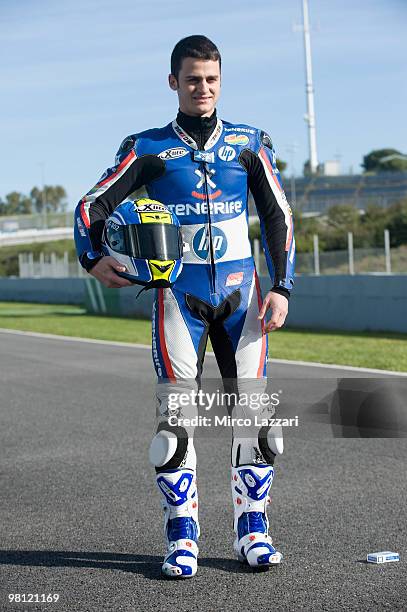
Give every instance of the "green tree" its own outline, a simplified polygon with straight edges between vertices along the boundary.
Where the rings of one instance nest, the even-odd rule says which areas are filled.
[[[340,229],[347,232],[355,230],[359,224],[360,214],[358,210],[353,206],[344,204],[345,205],[337,205],[329,208],[327,214],[327,225],[332,228],[336,229]]]
[[[365,214],[361,216],[360,220],[361,224],[361,232],[368,237],[366,246],[373,246],[378,247],[384,245],[384,231],[388,226],[391,215],[389,213],[389,209],[380,206],[376,204],[370,204],[366,209]]]
[[[46,211],[47,212],[65,212],[67,205],[66,199],[67,195],[65,189],[59,185],[53,186],[45,185],[43,191],[36,187],[31,190],[30,194],[33,204],[33,209],[39,213],[44,212],[44,206]]]
[[[407,199],[405,199],[389,207],[388,211],[389,215],[387,226],[390,233],[390,243],[392,247],[395,247],[403,244],[407,244]]]
[[[31,202],[30,198],[19,192],[13,191],[6,195],[4,202],[2,199],[0,202],[0,215],[8,215],[29,214],[31,211]]]
[[[312,176],[310,163],[309,159],[305,161],[303,167],[303,173],[304,177],[310,177]]]
[[[402,154],[400,151],[390,148],[372,150],[370,153],[364,156],[362,166],[365,172],[371,172],[390,171],[394,172],[407,171],[407,155]]]
[[[298,253],[313,252],[313,238],[314,234],[317,234],[319,238],[319,246],[322,251],[325,247],[324,228],[320,217],[305,217],[298,209],[294,214],[294,225],[296,246],[296,250]]]
[[[281,172],[279,173],[284,173],[285,170],[287,166],[287,163],[284,161],[278,158],[276,159],[276,163],[278,170]]]
[[[347,236],[348,232],[353,232],[355,237],[360,238],[360,213],[353,205],[337,205],[329,208],[327,212],[323,234],[326,250],[341,250],[347,248]]]

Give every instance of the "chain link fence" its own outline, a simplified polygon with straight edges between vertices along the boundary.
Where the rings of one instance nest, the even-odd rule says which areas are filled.
[[[354,248],[353,233],[348,233],[348,246],[347,250],[325,251],[320,251],[318,236],[314,234],[313,241],[314,247],[313,252],[296,254],[296,274],[334,275],[349,274],[407,274],[407,245],[402,245],[396,248],[390,248],[390,236],[388,230],[385,230],[384,247]],[[265,259],[261,251],[259,240],[255,239],[253,243],[253,251],[259,275],[268,274]]]
[[[353,234],[348,234],[348,249],[333,251],[320,251],[318,237],[314,235],[314,251],[309,253],[296,253],[296,274],[306,275],[387,274],[407,274],[407,245],[403,245],[396,248],[390,248],[389,236],[385,237],[384,248],[353,248]],[[24,278],[43,277],[55,278],[82,277],[86,274],[73,253],[64,252],[63,256],[59,256],[55,253],[42,253],[35,255],[31,253],[19,253],[18,258],[19,277]],[[261,276],[268,275],[266,261],[259,240],[253,239],[253,253],[258,272]]]

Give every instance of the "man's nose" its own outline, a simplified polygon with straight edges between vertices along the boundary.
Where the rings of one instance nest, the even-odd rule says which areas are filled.
[[[206,79],[202,79],[199,84],[199,89],[200,93],[208,93],[209,91],[209,85]]]

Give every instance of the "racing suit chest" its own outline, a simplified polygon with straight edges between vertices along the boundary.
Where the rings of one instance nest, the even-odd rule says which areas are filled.
[[[218,121],[214,136],[207,141],[204,151],[198,151],[194,141],[174,123],[154,132],[154,139],[147,133],[138,135],[135,147],[136,156],[153,155],[160,157],[165,162],[165,172],[145,186],[149,196],[162,202],[175,212],[181,224],[184,241],[184,269],[176,283],[176,288],[190,291],[214,295],[212,302],[231,292],[237,286],[228,284],[228,279],[234,278],[236,284],[250,282],[253,274],[254,267],[248,235],[248,190],[247,173],[239,161],[239,154],[245,148],[256,148],[255,129],[245,128],[253,133],[249,135],[238,131],[244,129]]]

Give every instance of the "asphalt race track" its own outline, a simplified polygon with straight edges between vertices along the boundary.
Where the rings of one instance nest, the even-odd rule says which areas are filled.
[[[297,406],[302,427],[291,428],[285,439],[285,451],[276,464],[276,476],[272,491],[271,522],[274,542],[285,557],[280,567],[257,574],[233,559],[232,510],[229,479],[229,440],[223,436],[200,436],[197,441],[201,531],[199,572],[194,579],[176,583],[160,577],[160,564],[164,552],[161,510],[147,453],[154,425],[154,378],[149,349],[0,333],[1,358],[0,433],[0,610],[112,611],[205,610],[245,611],[282,610],[407,610],[406,438],[334,438],[326,401],[337,378],[362,376],[356,372],[272,363],[273,384],[283,390],[288,405]],[[57,604],[8,603],[9,593],[60,594]],[[401,562],[377,566],[365,563],[366,553],[385,550],[400,552]],[[206,374],[216,373],[215,359],[208,357],[205,366]]]

